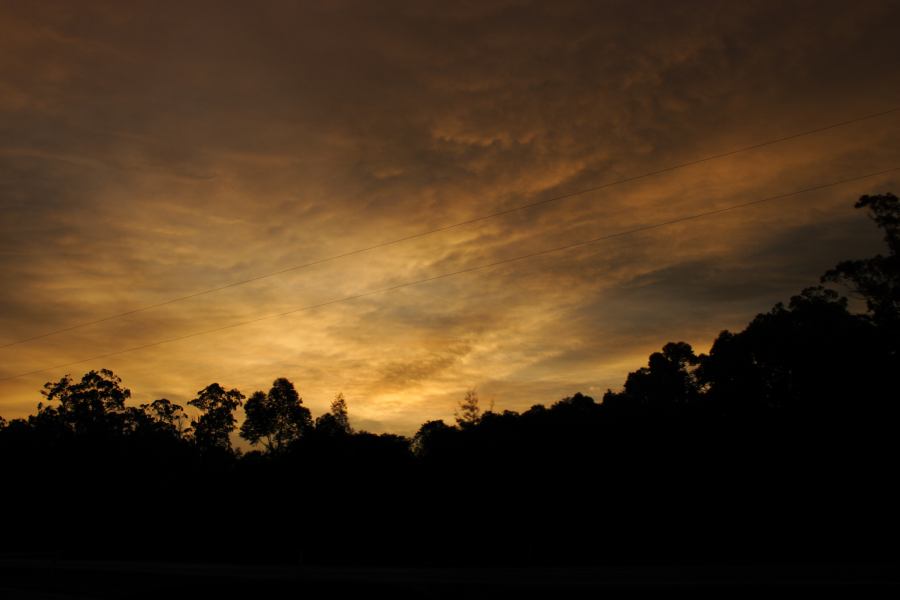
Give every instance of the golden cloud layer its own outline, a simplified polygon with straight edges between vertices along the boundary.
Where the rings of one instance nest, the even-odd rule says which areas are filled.
[[[10,3],[0,4],[0,272],[0,344],[98,318],[763,140],[900,105],[900,80],[888,66],[898,63],[896,3],[624,3],[569,2],[381,3],[344,2]],[[653,230],[579,249],[359,299],[0,383],[0,413],[9,418],[33,412],[42,382],[93,368],[113,368],[143,403],[161,396],[184,402],[212,380],[250,392],[283,375],[293,380],[315,413],[343,390],[358,427],[409,433],[426,419],[449,418],[466,388],[475,387],[499,409],[521,409],[580,391],[600,396],[665,342],[684,339],[704,351],[720,328],[734,327],[809,284],[838,259],[877,252],[878,235],[851,203],[862,193],[898,190],[896,177],[883,176],[713,218]],[[4,349],[1,377],[279,312],[875,170],[899,165],[896,114],[497,218]]]

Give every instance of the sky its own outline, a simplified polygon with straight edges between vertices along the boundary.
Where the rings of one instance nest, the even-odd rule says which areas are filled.
[[[2,345],[693,160],[900,106],[899,2],[488,2],[317,1],[313,2],[33,2],[0,0],[0,341]],[[314,415],[326,411],[334,395],[343,391],[356,429],[411,434],[427,419],[451,419],[466,390],[476,388],[484,408],[519,411],[580,392],[599,398],[668,341],[685,341],[705,353],[720,330],[735,329],[810,285],[840,259],[867,257],[882,250],[879,233],[853,203],[863,193],[900,192],[900,172],[887,174],[506,264],[230,327],[242,322],[877,171],[900,167],[899,112],[525,209],[0,349],[0,414],[9,419],[34,413],[43,383],[105,367],[120,375],[137,405],[162,397],[184,404],[212,381],[248,394],[289,377]],[[120,350],[192,336],[127,352]]]

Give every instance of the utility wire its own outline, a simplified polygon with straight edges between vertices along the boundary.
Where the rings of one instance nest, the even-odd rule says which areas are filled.
[[[36,340],[131,315],[280,275],[290,272],[300,270],[382,248],[495,218],[501,216],[651,177],[684,168],[727,157],[791,140],[899,112],[900,106],[891,109],[854,118],[820,127],[757,143],[751,145],[685,162],[679,163],[655,170],[590,187],[497,211],[466,220],[357,249],[221,285],[97,319],[76,324],[0,345],[0,349]]]
[[[281,317],[409,287],[423,284],[464,274],[573,249],[624,236],[750,207],[764,203],[787,198],[881,175],[900,170],[900,166],[892,168],[834,181],[790,192],[696,213],[672,219],[633,228],[561,246],[555,247],[420,279],[359,293],[293,309],[283,312],[266,315],[218,327],[135,346],[66,363],[0,378],[0,382],[119,355],[238,327],[270,319]]]

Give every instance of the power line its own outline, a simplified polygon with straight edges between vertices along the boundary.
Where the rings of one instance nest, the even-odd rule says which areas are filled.
[[[892,168],[834,181],[786,193],[722,207],[638,227],[565,245],[534,252],[407,282],[300,307],[288,311],[266,315],[227,325],[156,341],[71,362],[0,378],[0,381],[4,381],[119,355],[238,327],[266,320],[285,316],[392,291],[529,259],[564,251],[679,223],[716,215],[835,186],[881,175],[900,170],[900,166]]]
[[[477,217],[357,249],[221,285],[97,319],[76,324],[0,345],[0,349],[52,336],[146,311],[291,272],[308,268],[359,254],[495,218],[501,216],[574,197],[651,177],[684,168],[727,157],[787,141],[891,114],[900,111],[900,106],[891,109],[866,115],[742,147],[737,149],[715,154],[587,188],[490,213]]]

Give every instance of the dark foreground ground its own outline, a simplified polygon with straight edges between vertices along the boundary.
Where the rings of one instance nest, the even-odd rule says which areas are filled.
[[[386,568],[246,565],[54,560],[47,558],[0,558],[0,598],[25,600],[191,598],[302,598],[370,594],[390,598],[557,597],[632,597],[680,590],[711,597],[738,590],[757,593],[775,589],[795,591],[834,589],[855,596],[864,591],[900,590],[900,566],[895,564],[727,565],[492,568]]]

